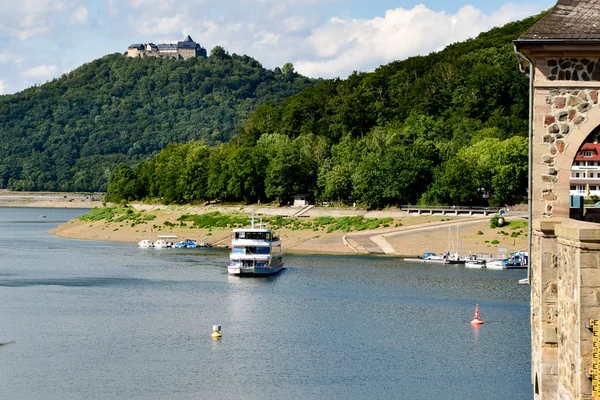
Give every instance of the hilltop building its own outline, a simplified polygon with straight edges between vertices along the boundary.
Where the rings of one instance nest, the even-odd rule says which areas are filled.
[[[576,155],[571,170],[571,176],[570,195],[574,195],[587,197],[594,196],[600,196],[600,144],[596,142],[592,143],[585,143],[581,146]]]
[[[176,43],[172,43],[156,44],[152,43],[144,44],[133,44],[129,46],[126,54],[130,57],[137,57],[141,58],[146,57],[156,57],[186,60],[193,57],[206,57],[207,53],[206,49],[202,47],[188,35],[184,40]]]

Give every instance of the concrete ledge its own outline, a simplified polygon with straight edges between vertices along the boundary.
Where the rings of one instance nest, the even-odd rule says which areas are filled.
[[[574,220],[566,220],[569,222],[564,222],[555,226],[555,232],[556,236],[562,239],[566,239],[572,241],[600,245],[600,224]]]
[[[565,222],[565,219],[561,218],[554,218],[550,219],[533,219],[533,229],[539,231],[543,232],[546,236],[554,236],[556,227],[561,224]]]

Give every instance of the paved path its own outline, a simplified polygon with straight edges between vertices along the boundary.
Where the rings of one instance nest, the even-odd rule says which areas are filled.
[[[445,222],[433,223],[395,228],[388,228],[380,230],[378,234],[373,235],[373,232],[366,233],[360,232],[350,233],[344,236],[345,243],[359,253],[382,254],[396,255],[398,254],[393,247],[386,239],[387,237],[411,234],[417,232],[435,230],[448,226],[465,225],[477,223],[484,221],[488,221],[490,217],[473,216],[464,219]],[[525,217],[528,213],[513,213],[508,218],[520,218]]]

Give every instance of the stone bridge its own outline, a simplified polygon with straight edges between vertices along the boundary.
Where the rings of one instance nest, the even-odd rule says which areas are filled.
[[[531,333],[532,355],[531,383],[534,399],[600,399],[600,336],[595,341],[590,322],[600,318],[600,224],[571,219],[569,195],[571,167],[576,153],[583,143],[590,141],[600,132],[600,105],[598,99],[600,88],[600,0],[559,0],[551,11],[515,42],[515,49],[522,68],[530,77],[530,210],[533,222],[530,226],[530,260],[529,281],[531,285]]]

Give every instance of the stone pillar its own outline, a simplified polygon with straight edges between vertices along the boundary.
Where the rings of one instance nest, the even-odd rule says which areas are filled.
[[[531,285],[531,329],[532,351],[532,382],[535,399],[553,399],[557,397],[558,381],[558,343],[557,336],[558,304],[558,281],[557,244],[555,234],[555,226],[561,222],[554,220],[536,220],[534,224],[532,245],[536,250],[530,259]]]
[[[559,350],[558,355],[558,396],[548,398],[571,399],[591,399],[591,382],[587,374],[592,365],[592,334],[587,327],[589,320],[600,318],[600,225],[572,220],[564,220],[555,230],[557,244],[559,281],[558,288],[558,321],[557,325]]]

